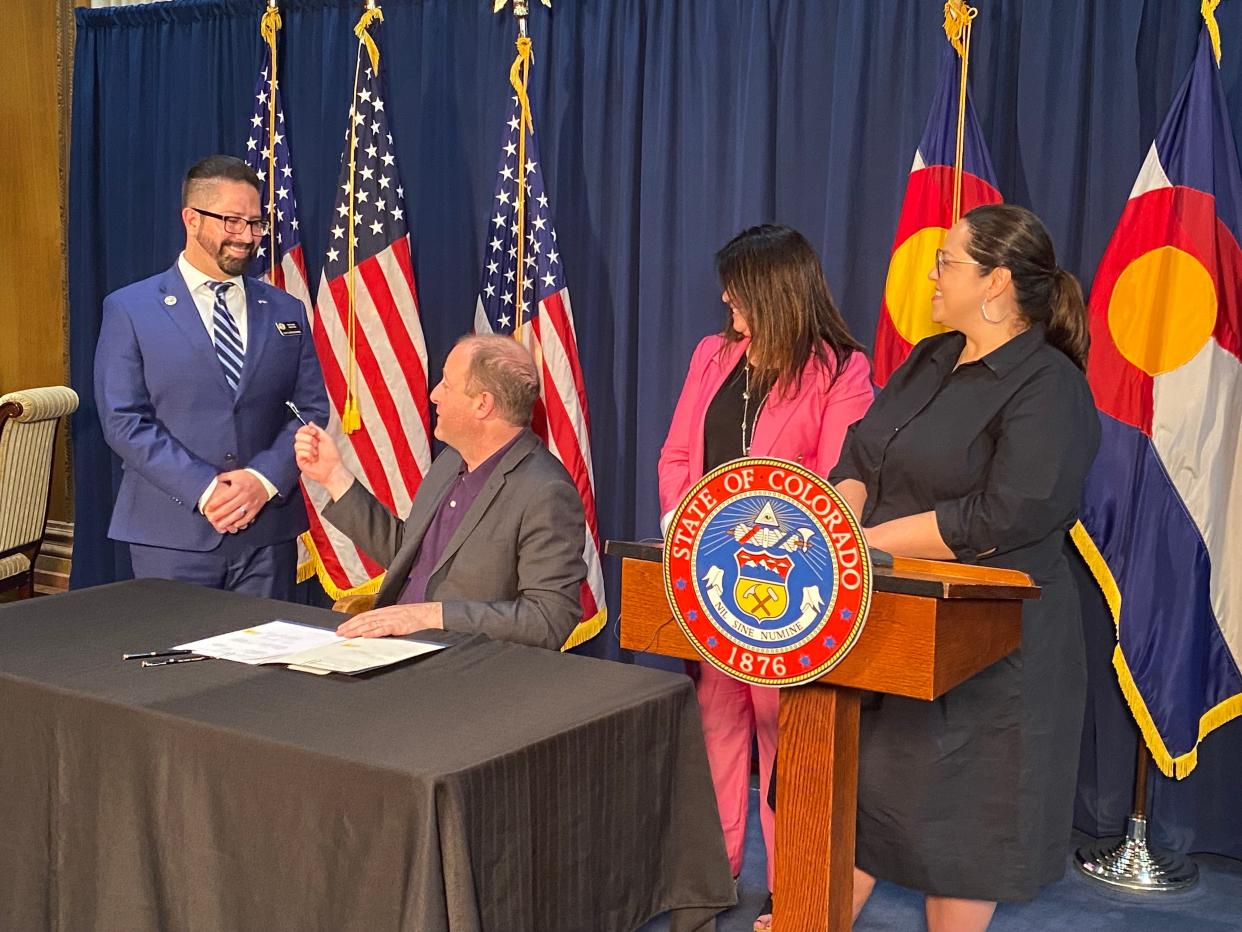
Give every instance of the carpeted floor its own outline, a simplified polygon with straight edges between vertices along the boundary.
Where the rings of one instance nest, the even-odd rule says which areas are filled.
[[[999,906],[989,932],[1185,932],[1242,932],[1242,862],[1209,855],[1195,857],[1201,871],[1198,885],[1189,892],[1157,899],[1115,892],[1087,880],[1070,866],[1061,880],[1044,889],[1038,898],[1028,904]],[[718,918],[717,932],[749,932],[766,895],[765,856],[757,824],[757,789],[752,789],[751,813],[737,907]],[[855,926],[856,932],[919,932],[924,929],[921,894],[881,881]],[[669,923],[661,917],[643,927],[641,932],[666,932]],[[1085,835],[1075,839],[1074,846],[1090,841]],[[1073,849],[1066,852],[1069,865]]]

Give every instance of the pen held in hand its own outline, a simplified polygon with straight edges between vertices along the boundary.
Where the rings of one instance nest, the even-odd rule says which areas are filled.
[[[188,656],[184,657],[174,657],[166,659],[156,660],[144,660],[140,663],[143,668],[175,664],[188,663],[213,659],[213,658],[205,656]]]
[[[309,426],[309,422],[302,416],[299,410],[292,400],[286,400],[285,404],[297,419],[300,422],[305,426]]]

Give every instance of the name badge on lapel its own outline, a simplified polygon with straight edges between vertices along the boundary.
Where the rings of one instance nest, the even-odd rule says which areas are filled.
[[[300,321],[279,321],[275,323],[276,330],[283,336],[300,335],[303,333]]]

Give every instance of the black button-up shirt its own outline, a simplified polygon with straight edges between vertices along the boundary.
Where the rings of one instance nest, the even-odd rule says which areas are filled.
[[[1076,519],[1083,483],[1099,443],[1099,421],[1085,377],[1070,359],[1046,341],[1044,327],[1037,324],[975,362],[956,366],[966,339],[955,331],[920,341],[861,420],[850,428],[831,481],[853,478],[865,484],[868,498],[860,519],[865,527],[913,514],[934,511],[941,537],[961,562],[985,560],[1038,575],[1060,557],[1064,534]]]

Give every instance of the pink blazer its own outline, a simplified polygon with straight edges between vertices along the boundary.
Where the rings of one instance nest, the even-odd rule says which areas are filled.
[[[773,456],[792,460],[825,477],[836,464],[847,428],[862,417],[873,398],[869,364],[864,353],[854,352],[834,383],[829,370],[813,359],[804,372],[800,390],[794,397],[784,397],[774,390],[762,406],[755,427],[750,452],[752,456]],[[659,490],[661,513],[668,515],[703,474],[704,420],[707,407],[746,349],[749,340],[728,343],[721,335],[705,337],[695,350],[658,463]]]

